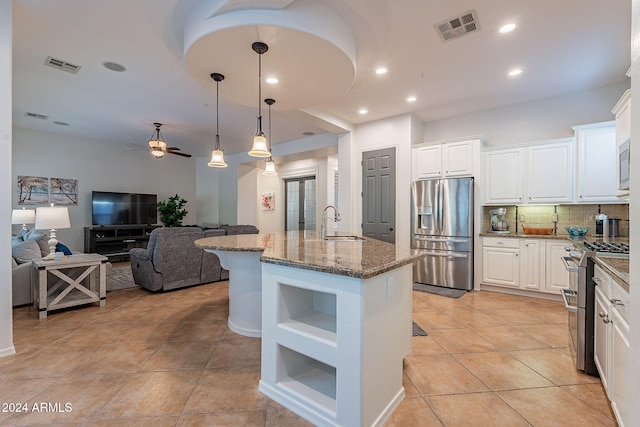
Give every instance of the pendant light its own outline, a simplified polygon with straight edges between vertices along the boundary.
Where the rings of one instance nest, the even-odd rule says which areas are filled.
[[[162,158],[167,148],[167,143],[163,139],[160,132],[161,123],[153,123],[156,128],[151,138],[148,142],[150,149],[151,154],[156,158]]]
[[[258,107],[257,130],[253,140],[253,144],[251,149],[248,154],[254,157],[258,157],[262,158],[272,156],[268,149],[266,138],[262,130],[261,101],[261,57],[268,49],[267,43],[259,42],[254,42],[252,45],[252,49],[257,53],[259,58],[258,89]]]
[[[223,151],[220,147],[219,128],[219,82],[225,79],[224,75],[217,73],[213,73],[209,76],[216,82],[216,128],[215,145],[211,155],[211,159],[208,165],[209,167],[224,168],[228,166],[224,160]]]
[[[268,105],[269,115],[269,125],[268,130],[269,134],[268,141],[268,147],[270,154],[272,150],[271,145],[272,138],[271,133],[271,106],[275,103],[275,99],[268,98],[263,101]],[[263,175],[270,176],[277,176],[277,173],[275,169],[275,163],[270,155],[265,164],[265,170],[263,171]]]

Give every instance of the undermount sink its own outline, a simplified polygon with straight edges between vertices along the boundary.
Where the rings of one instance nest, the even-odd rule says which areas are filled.
[[[364,241],[365,239],[361,237],[357,236],[348,236],[342,235],[344,236],[327,236],[326,235],[325,240],[332,241]]]

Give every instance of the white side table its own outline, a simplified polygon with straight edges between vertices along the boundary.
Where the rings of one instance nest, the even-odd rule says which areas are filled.
[[[32,265],[38,272],[34,286],[34,305],[39,311],[39,319],[46,318],[48,311],[96,302],[102,307],[106,302],[106,263],[108,259],[104,256],[97,254],[76,254],[63,257],[61,260],[47,260],[41,259],[32,261]],[[69,277],[71,268],[80,273],[76,278]],[[54,276],[59,280],[49,283],[49,276]]]

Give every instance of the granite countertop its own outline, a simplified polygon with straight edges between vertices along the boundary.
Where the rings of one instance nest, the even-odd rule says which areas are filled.
[[[425,255],[419,250],[408,249],[404,250],[393,244],[367,238],[359,241],[329,241],[321,239],[319,233],[308,231],[303,232],[294,231],[290,232],[267,234],[252,234],[210,237],[197,240],[194,245],[205,250],[219,250],[249,252],[262,252],[261,262],[363,279],[368,279],[410,263]]]
[[[629,292],[629,257],[597,255],[593,258],[595,263],[601,267],[624,289]]]

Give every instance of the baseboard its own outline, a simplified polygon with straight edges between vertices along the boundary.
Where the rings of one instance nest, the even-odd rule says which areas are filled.
[[[15,348],[12,344],[10,347],[4,349],[0,349],[0,358],[1,358],[13,355],[16,353]]]
[[[523,290],[521,289],[514,289],[497,286],[494,286],[485,284],[481,284],[479,291],[480,290],[495,292],[513,295],[530,297],[554,301],[562,301],[562,297],[560,295],[543,292]]]

